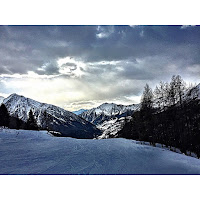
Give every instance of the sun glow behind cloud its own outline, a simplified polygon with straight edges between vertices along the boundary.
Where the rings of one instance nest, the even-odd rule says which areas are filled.
[[[51,103],[70,110],[76,110],[82,108],[91,108],[105,102],[111,102],[125,104],[139,103],[143,88],[146,83],[153,87],[161,80],[168,82],[173,74],[179,74],[188,82],[194,82],[198,83],[200,75],[199,60],[200,45],[199,44],[199,26],[194,26],[108,26],[38,26],[18,27],[6,26],[0,28],[0,32],[2,36],[0,39],[0,93],[6,96],[12,93],[17,93],[34,99],[43,102]],[[32,37],[33,33],[38,37]]]

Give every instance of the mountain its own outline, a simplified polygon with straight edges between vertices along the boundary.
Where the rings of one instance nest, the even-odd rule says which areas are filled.
[[[100,132],[95,126],[78,116],[71,112],[65,110],[61,108],[50,104],[42,103],[39,102],[26,97],[15,94],[13,94],[3,100],[3,102],[7,108],[10,115],[13,116],[17,117],[22,120],[26,122],[27,121],[30,110],[32,110],[35,118],[38,125],[44,129],[49,128],[47,129],[53,130],[59,132],[64,136],[72,137],[77,138],[93,138],[100,134]]]
[[[79,115],[80,116],[90,122],[96,125],[101,124],[105,121],[107,121],[113,118],[113,117],[117,117],[118,118],[132,115],[133,112],[139,108],[139,104],[125,105],[119,105],[112,103],[105,103],[95,108],[91,109]]]
[[[80,109],[76,111],[73,111],[74,114],[79,115],[83,113],[84,112],[89,111],[85,109]]]
[[[198,99],[200,99],[200,83],[194,87],[187,92],[186,91],[186,96],[185,94],[184,99],[195,99],[193,98]]]
[[[125,105],[120,105],[112,103],[105,103],[95,108],[91,109],[80,114],[81,117],[97,126],[97,128],[98,128],[103,131],[103,134],[98,138],[102,138],[115,137],[117,132],[122,129],[123,125],[125,122],[126,118],[131,116],[135,110],[138,110],[140,106],[139,104]]]
[[[0,106],[1,104],[5,98],[1,96],[0,97]]]
[[[102,130],[103,134],[98,137],[98,139],[104,139],[117,137],[118,135],[117,133],[122,129],[126,122],[129,122],[132,118],[131,116],[127,116],[129,117],[114,118],[107,121],[105,121],[101,124],[97,125],[97,128],[101,130]]]

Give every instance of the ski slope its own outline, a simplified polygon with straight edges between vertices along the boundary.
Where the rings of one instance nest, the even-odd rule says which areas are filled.
[[[200,174],[200,160],[195,158],[172,152],[168,150],[156,147],[138,144],[136,141],[118,138],[100,140],[78,139],[59,137],[54,137],[50,135],[45,131],[34,131],[20,130],[0,129],[0,174]]]

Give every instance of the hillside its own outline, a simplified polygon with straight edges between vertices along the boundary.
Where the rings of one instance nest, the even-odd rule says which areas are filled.
[[[65,110],[59,107],[50,104],[42,103],[26,97],[15,94],[13,94],[3,100],[3,102],[7,108],[10,115],[18,118],[26,122],[28,118],[30,110],[32,110],[38,126],[39,126],[44,129],[48,128],[48,129],[60,132],[64,136],[72,137],[77,138],[94,138],[95,136],[100,134],[100,132],[95,126],[71,112]]]

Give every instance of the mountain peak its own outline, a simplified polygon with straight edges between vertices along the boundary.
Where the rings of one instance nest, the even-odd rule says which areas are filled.
[[[95,134],[100,134],[100,132],[95,126],[81,118],[73,113],[56,106],[49,104],[39,102],[32,99],[21,96],[15,93],[14,93],[10,95],[10,96],[3,100],[3,102],[7,108],[10,115],[18,118],[26,122],[28,119],[30,110],[32,110],[38,126],[39,126],[45,129],[48,127],[51,130],[57,131],[61,133],[64,136],[79,138],[93,138]]]
[[[101,123],[105,120],[112,119],[110,118],[116,117],[120,117],[130,115],[132,115],[133,112],[139,108],[139,104],[125,105],[120,105],[113,103],[104,103],[99,106],[95,108],[89,110],[80,114],[81,117],[92,123],[97,124]]]

